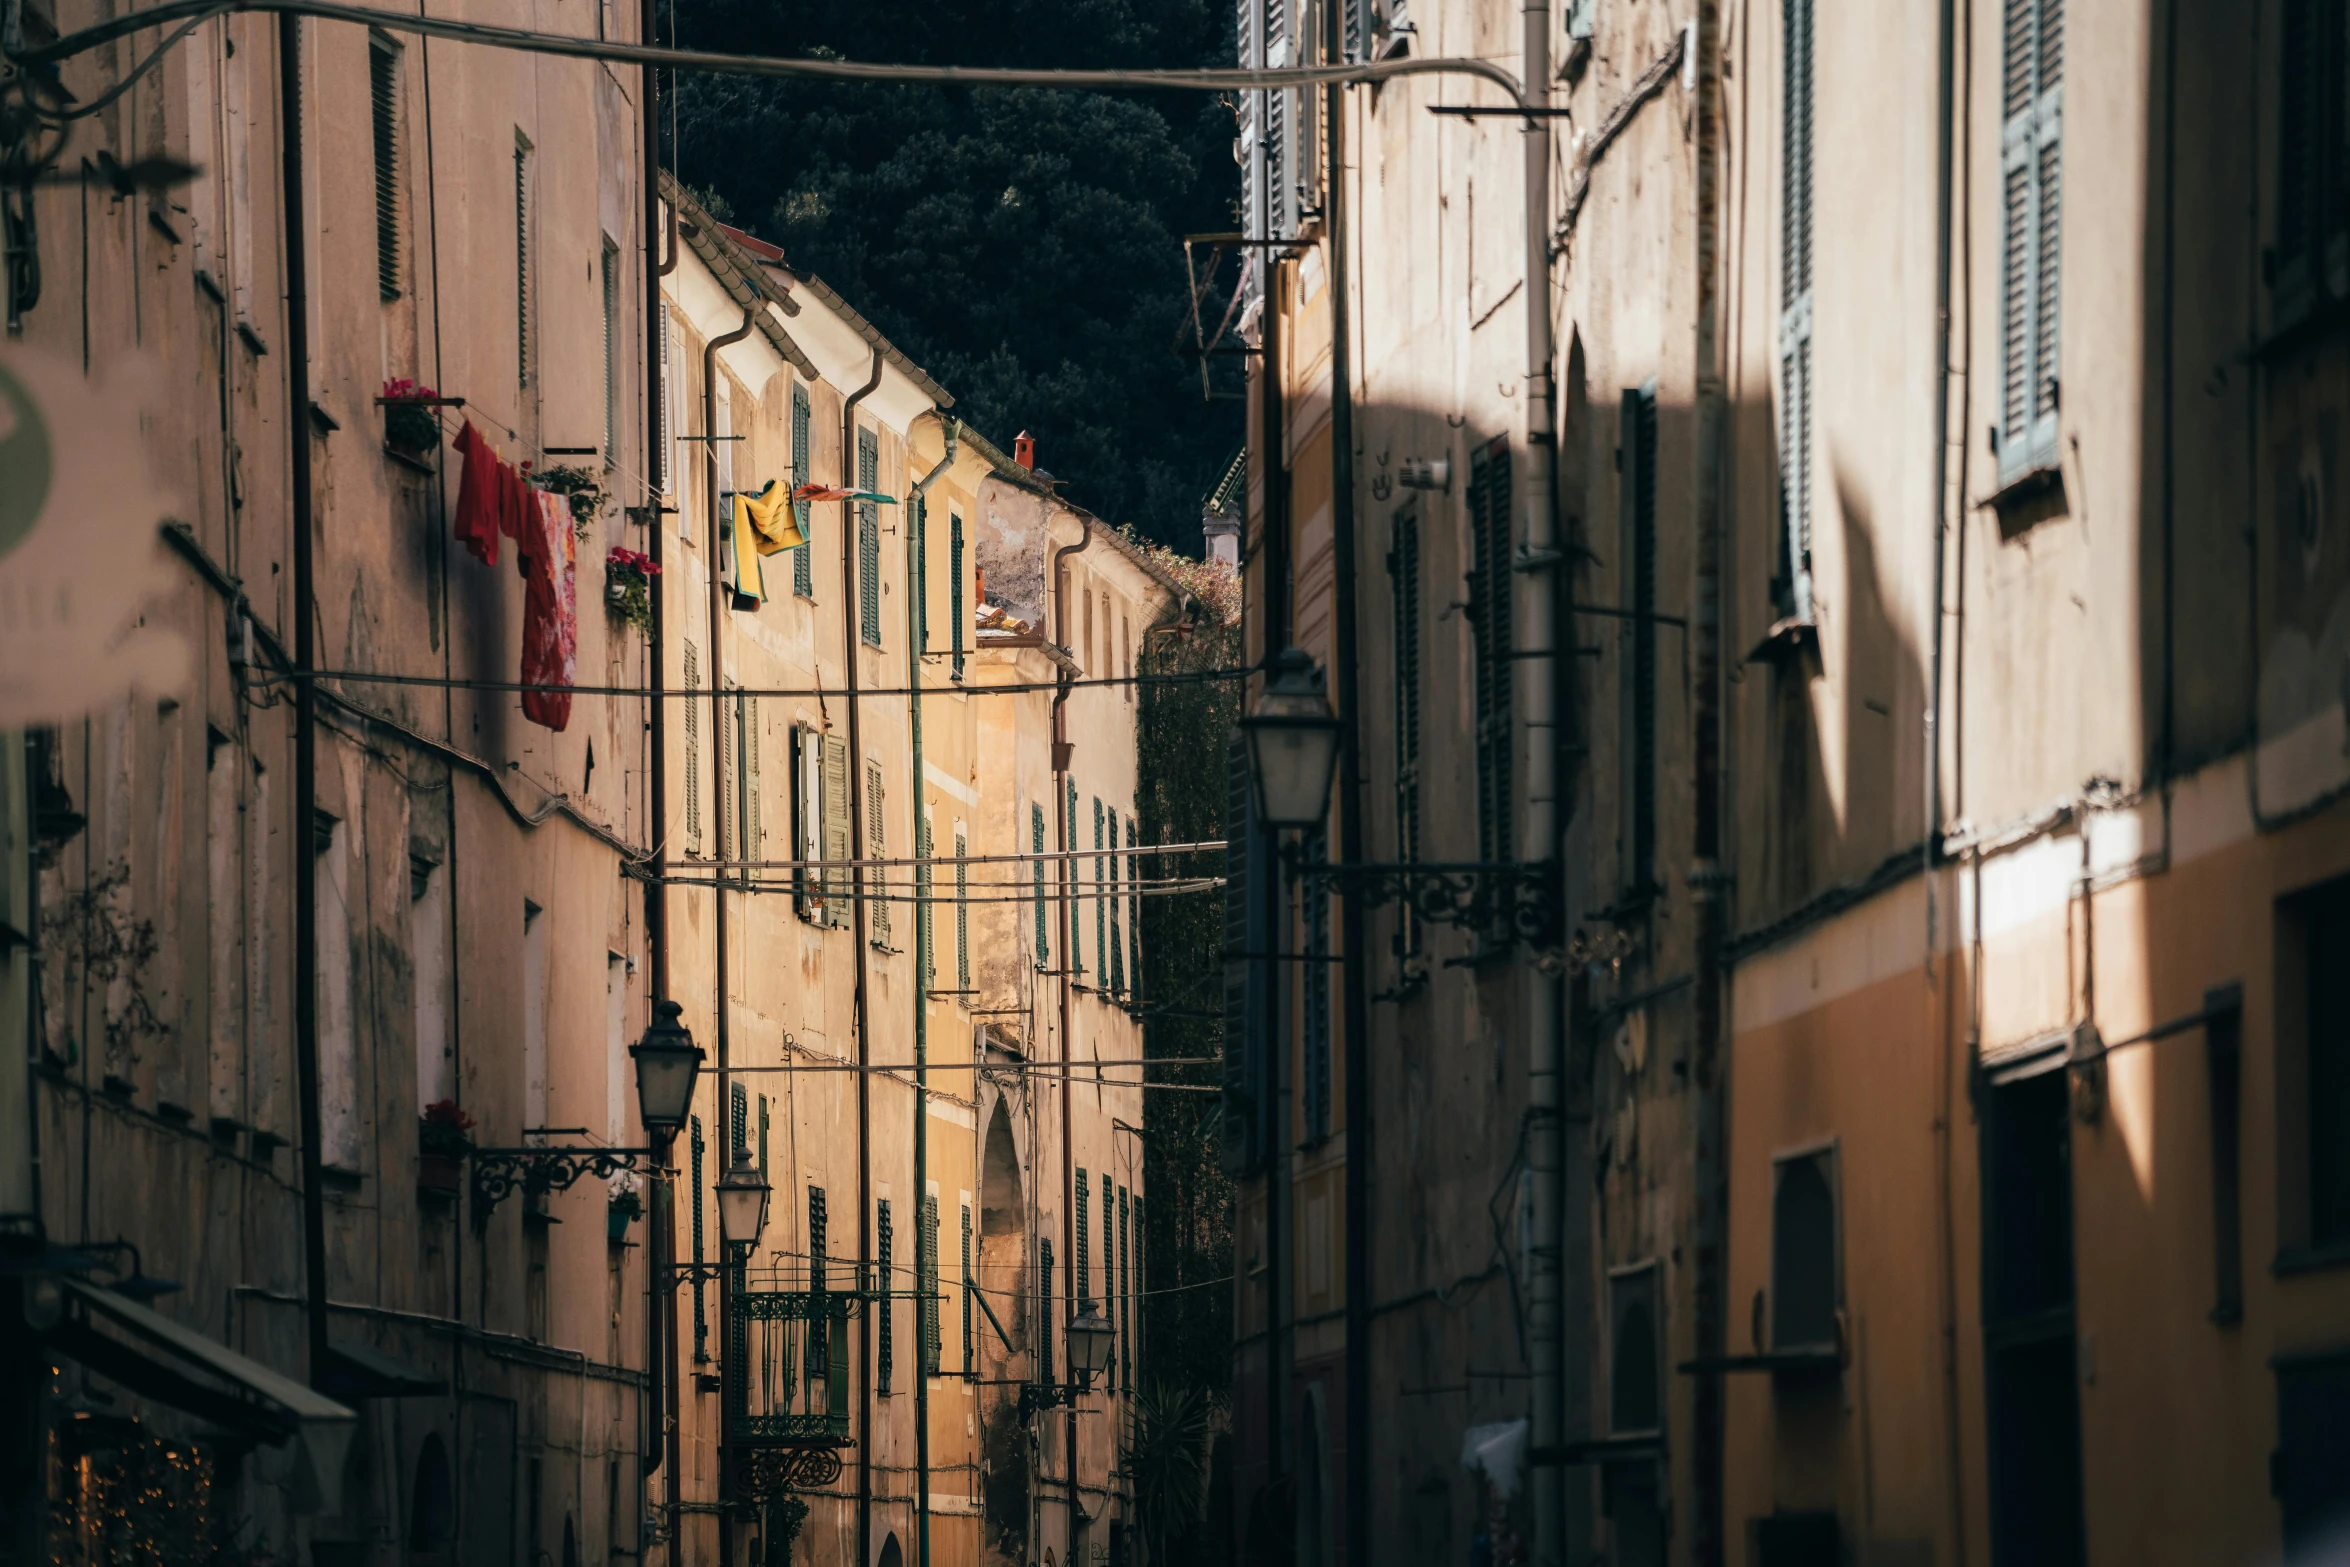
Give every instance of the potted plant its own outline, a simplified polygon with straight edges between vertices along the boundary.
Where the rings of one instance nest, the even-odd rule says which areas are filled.
[[[648,556],[621,546],[615,546],[607,553],[605,599],[608,608],[630,625],[649,632],[651,628],[651,580],[662,568]]]
[[[439,392],[406,378],[385,381],[380,399],[385,414],[385,448],[399,455],[420,460],[439,447],[443,434],[434,408],[441,401]]]
[[[470,1134],[476,1122],[453,1101],[445,1100],[426,1105],[421,1115],[418,1181],[419,1194],[453,1200],[459,1188],[463,1163],[475,1146]]]
[[[576,537],[585,541],[589,527],[609,497],[598,475],[585,466],[559,465],[529,473],[530,481],[542,489],[565,496],[572,514]]]
[[[643,1198],[632,1175],[624,1174],[612,1183],[608,1206],[608,1241],[616,1245],[625,1242],[629,1223],[644,1214]]]

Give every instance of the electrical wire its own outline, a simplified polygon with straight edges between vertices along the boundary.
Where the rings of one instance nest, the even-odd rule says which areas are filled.
[[[719,694],[725,698],[845,698],[851,697],[1052,694],[1075,689],[1215,683],[1243,679],[1258,672],[1253,665],[1169,674],[1089,677],[1066,681],[876,687],[772,687],[727,686]],[[583,696],[709,700],[708,688],[589,685],[503,681],[479,678],[408,675],[351,670],[288,670],[252,681],[255,686],[305,680],[511,693],[554,693]],[[973,652],[988,651],[984,643]]]

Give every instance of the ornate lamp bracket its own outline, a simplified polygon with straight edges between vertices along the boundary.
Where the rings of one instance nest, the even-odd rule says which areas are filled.
[[[518,1188],[531,1195],[567,1190],[588,1174],[605,1179],[623,1172],[652,1170],[653,1150],[642,1148],[566,1147],[475,1148],[471,1154],[471,1199],[475,1224],[486,1224],[496,1205]]]

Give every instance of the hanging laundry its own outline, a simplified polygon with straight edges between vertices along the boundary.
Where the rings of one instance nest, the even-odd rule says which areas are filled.
[[[792,491],[790,498],[796,501],[832,502],[837,501],[861,501],[879,504],[896,505],[896,498],[878,492],[843,488],[811,481]]]
[[[503,523],[509,469],[468,420],[454,445],[465,461],[453,529],[455,536],[482,564],[497,565],[499,554],[498,536],[514,531]]]
[[[761,607],[765,597],[760,555],[755,546],[755,533],[749,524],[742,497],[734,497],[732,514],[719,533],[719,567],[721,579],[730,593],[732,607],[739,611],[754,611]]]
[[[757,494],[737,494],[736,503],[738,531],[745,521],[757,533],[757,553],[768,555],[804,545],[807,540],[790,492],[781,489],[778,481],[771,479]]]
[[[526,508],[516,535],[518,564],[527,582],[520,678],[525,685],[570,687],[576,679],[577,630],[575,537],[569,508],[565,498],[524,485]],[[523,713],[532,720],[558,733],[566,727],[573,699],[570,691],[539,690],[522,693]]]

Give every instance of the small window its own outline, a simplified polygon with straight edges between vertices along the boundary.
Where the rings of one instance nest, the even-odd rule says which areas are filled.
[[[1834,1348],[1838,1340],[1837,1315],[1841,1302],[1840,1292],[1835,1154],[1831,1147],[1775,1160],[1771,1265],[1771,1348],[1776,1351]]]
[[[385,302],[401,297],[399,98],[401,46],[387,37],[371,34],[369,41],[369,61],[379,293]]]
[[[1661,1337],[1659,1329],[1658,1266],[1652,1261],[1612,1271],[1609,1279],[1611,1335],[1609,1393],[1610,1433],[1619,1436],[1651,1433],[1661,1429]]]
[[[2281,1265],[2291,1268],[2321,1262],[2350,1262],[2350,1141],[2339,1130],[2350,1123],[2350,879],[2346,877],[2282,902],[2278,921],[2278,1085]]]

